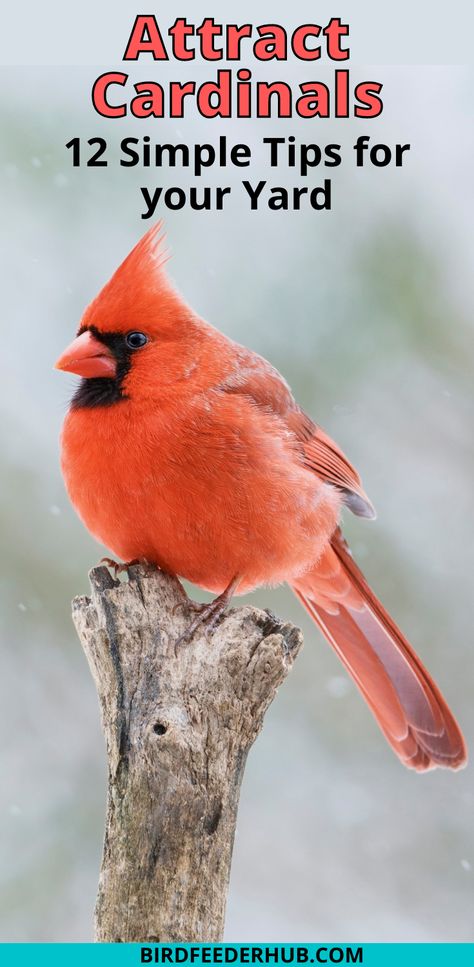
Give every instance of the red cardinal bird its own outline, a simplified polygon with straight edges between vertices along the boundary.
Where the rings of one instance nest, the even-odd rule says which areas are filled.
[[[77,337],[57,362],[57,368],[83,376],[66,417],[62,435],[62,468],[71,501],[90,532],[122,560],[143,559],[219,595],[206,614],[218,614],[234,593],[244,594],[261,585],[276,585],[286,580],[341,659],[360,690],[392,748],[405,765],[420,771],[440,766],[456,769],[466,764],[466,750],[462,734],[441,693],[399,629],[376,598],[353,559],[338,524],[343,504],[360,517],[374,518],[374,510],[361,485],[360,477],[336,444],[299,408],[282,376],[263,358],[230,340],[196,315],[175,291],[165,275],[158,226],[144,236],[84,313]]]

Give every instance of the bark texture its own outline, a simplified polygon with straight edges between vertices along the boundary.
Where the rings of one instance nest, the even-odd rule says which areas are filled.
[[[248,751],[262,727],[264,714],[292,665],[302,643],[301,631],[251,606],[227,612],[213,632],[197,631],[192,640],[174,649],[177,640],[197,614],[177,579],[141,565],[130,567],[128,583],[115,580],[106,567],[95,568],[90,575],[92,594],[73,601],[73,618],[97,687],[107,748],[109,779],[105,839],[96,910],[96,940],[103,942],[215,942],[222,939],[228,884],[240,788]]]

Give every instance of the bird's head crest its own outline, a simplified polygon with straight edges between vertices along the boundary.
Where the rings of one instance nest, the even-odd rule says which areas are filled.
[[[94,327],[100,332],[111,332],[120,333],[145,327],[153,332],[163,333],[170,328],[174,330],[189,316],[190,311],[173,287],[163,267],[170,258],[164,247],[165,236],[163,223],[159,222],[148,231],[133,248],[103,288],[87,308],[81,320],[80,329]]]

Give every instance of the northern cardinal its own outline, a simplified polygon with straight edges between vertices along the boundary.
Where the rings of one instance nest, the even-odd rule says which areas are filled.
[[[343,505],[360,517],[374,518],[374,511],[357,473],[338,446],[298,407],[284,378],[265,359],[229,339],[196,315],[185,303],[166,277],[159,224],[141,239],[83,315],[77,337],[58,360],[56,367],[83,377],[72,400],[62,431],[62,469],[71,501],[90,532],[124,561],[143,559],[219,595],[206,614],[219,614],[233,595],[287,581],[352,676],[392,748],[406,766],[421,771],[440,766],[457,769],[467,762],[463,736],[441,693],[411,647],[369,587],[354,560],[338,526]]]

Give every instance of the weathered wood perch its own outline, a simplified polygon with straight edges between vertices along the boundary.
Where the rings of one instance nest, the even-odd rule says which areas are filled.
[[[214,942],[222,939],[224,919],[240,787],[248,751],[262,727],[264,714],[290,669],[302,643],[301,631],[251,606],[227,612],[213,632],[197,631],[192,641],[175,649],[175,642],[197,614],[178,581],[153,568],[130,567],[128,584],[114,579],[106,567],[95,568],[90,575],[92,595],[73,600],[73,618],[98,690],[108,758],[109,778],[105,838],[96,910],[96,940],[103,942]]]

